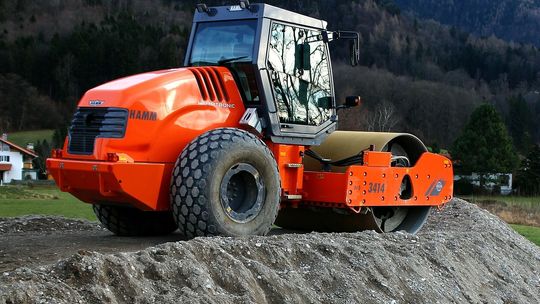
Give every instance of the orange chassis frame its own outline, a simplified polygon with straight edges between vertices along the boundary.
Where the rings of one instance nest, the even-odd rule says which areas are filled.
[[[277,160],[282,182],[284,204],[290,204],[294,207],[301,205],[308,205],[339,208],[349,208],[358,214],[363,207],[392,206],[434,206],[441,207],[453,198],[453,171],[451,161],[441,155],[424,152],[413,167],[391,167],[391,152],[363,151],[363,165],[354,165],[347,167],[345,172],[305,171],[302,165],[302,158],[305,147],[270,144]],[[406,195],[400,195],[403,180],[407,176],[412,190]]]
[[[391,154],[387,152],[365,151],[363,155],[364,165],[354,165],[346,168],[346,172],[304,171],[302,159],[306,147],[267,143],[274,153],[279,169],[282,188],[283,203],[297,207],[301,205],[341,208],[349,208],[355,212],[360,212],[362,207],[385,206],[442,206],[452,198],[453,190],[453,175],[451,162],[443,156],[427,152],[423,154],[413,167],[391,167]],[[105,202],[131,205],[143,210],[152,211],[169,210],[169,194],[170,178],[174,163],[140,163],[121,156],[115,161],[90,161],[66,159],[58,156],[47,160],[47,168],[62,191],[69,192],[86,203],[96,203]],[[399,196],[402,179],[408,175],[412,188],[412,193],[405,198]]]

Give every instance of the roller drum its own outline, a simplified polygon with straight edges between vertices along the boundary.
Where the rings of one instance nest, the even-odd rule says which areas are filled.
[[[365,230],[374,230],[380,232],[389,232],[402,230],[415,234],[424,224],[429,214],[430,207],[373,207],[365,214],[358,214],[346,209],[337,210],[330,208],[309,207],[295,208],[285,207],[280,210],[275,224],[283,228],[310,231],[339,232],[351,232]],[[408,158],[412,167],[420,157],[427,149],[423,143],[416,137],[410,134],[402,133],[363,132],[347,131],[335,131],[321,145],[310,148],[321,156],[334,161],[346,158],[360,153],[373,146],[375,151],[388,151],[397,156],[404,156]],[[317,160],[306,156],[304,160],[305,171],[321,171],[322,166]],[[332,166],[332,172],[344,172],[347,167],[338,167]]]

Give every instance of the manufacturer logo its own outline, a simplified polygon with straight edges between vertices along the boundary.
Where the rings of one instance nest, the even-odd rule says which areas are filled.
[[[235,104],[232,104],[220,102],[203,101],[199,101],[198,104],[201,105],[205,105],[217,107],[224,108],[228,108],[233,109],[235,108]]]
[[[241,11],[242,11],[242,7],[241,9],[240,5],[233,5],[231,6],[230,6],[228,10],[232,12]]]
[[[129,119],[145,120],[156,121],[157,119],[157,114],[156,112],[146,111],[130,110],[129,113]]]
[[[425,194],[427,196],[436,196],[440,194],[446,183],[444,180],[440,179],[431,183]]]
[[[443,187],[443,183],[440,181],[436,184],[436,187],[435,187],[437,191],[438,192],[440,192],[441,191]]]
[[[101,100],[90,100],[89,103],[89,105],[93,106],[97,106],[101,105],[105,103],[105,101]]]

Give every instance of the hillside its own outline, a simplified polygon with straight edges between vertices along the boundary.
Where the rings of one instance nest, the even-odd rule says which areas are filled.
[[[430,0],[394,0],[397,5],[405,11],[421,18],[430,18],[447,25],[452,25],[481,36],[487,36],[494,35],[507,41],[512,41],[526,43],[532,43],[540,47],[540,2],[527,0],[459,0],[448,1]]]
[[[38,141],[42,141],[46,140],[48,143],[52,142],[54,130],[33,130],[31,131],[25,131],[14,133],[10,133],[8,139],[9,141],[18,145],[25,148],[27,144],[30,143],[36,144]]]
[[[347,46],[338,43],[331,48],[336,73],[335,82],[338,101],[349,95],[362,95],[364,103],[362,108],[341,112],[340,128],[385,131],[404,131],[416,134],[429,145],[448,147],[455,139],[474,108],[483,102],[493,103],[508,119],[513,112],[511,100],[520,99],[521,112],[533,123],[518,127],[512,134],[528,133],[531,141],[539,141],[540,105],[539,89],[540,53],[535,47],[506,42],[493,37],[477,38],[464,31],[400,14],[393,2],[382,0],[332,1],[271,0],[265,2],[329,21],[329,29],[357,30],[361,33],[361,67],[353,68],[346,66]],[[127,75],[158,69],[177,67],[182,64],[191,22],[191,16],[197,1],[153,0],[109,0],[49,1],[26,0],[11,2],[0,0],[0,130],[9,132],[33,129],[53,129],[69,121],[78,100],[86,90],[107,81]],[[380,112],[393,113],[388,120],[381,123]],[[207,1],[208,4],[230,3],[230,1]]]

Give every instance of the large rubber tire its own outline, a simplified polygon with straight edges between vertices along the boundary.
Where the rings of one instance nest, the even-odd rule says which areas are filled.
[[[220,235],[225,236],[261,235],[267,234],[275,220],[278,211],[281,189],[278,168],[272,153],[262,141],[251,133],[233,128],[221,128],[206,132],[189,143],[178,158],[174,168],[171,183],[171,201],[174,217],[181,233],[188,237]]]
[[[175,231],[177,227],[173,217],[172,212],[168,211],[164,212],[144,211],[131,207],[112,205],[94,204],[93,209],[98,219],[105,228],[117,235],[122,236],[152,236],[169,234]]]

